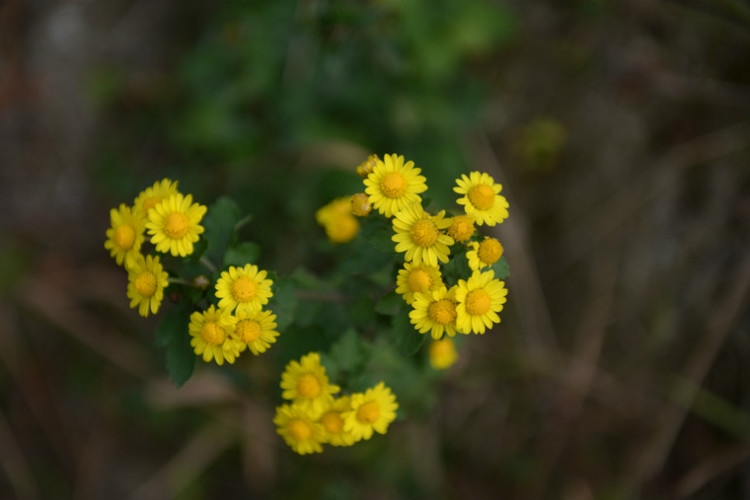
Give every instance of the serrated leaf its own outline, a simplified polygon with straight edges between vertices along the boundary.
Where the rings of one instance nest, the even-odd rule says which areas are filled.
[[[187,325],[189,321],[184,319],[188,314],[189,309],[187,304],[183,302],[179,302],[172,307],[166,312],[157,325],[156,329],[154,342],[157,347],[164,348],[176,337],[180,335],[183,327]],[[188,334],[186,328],[184,333]]]
[[[196,356],[189,343],[189,336],[188,331],[190,307],[185,301],[176,305],[165,315],[159,323],[156,330],[155,345],[166,349],[166,366],[169,377],[177,387],[182,386],[192,375],[194,368]]]
[[[250,242],[242,242],[238,244],[230,246],[226,251],[224,255],[223,264],[225,266],[236,266],[240,267],[245,265],[245,264],[257,262],[260,252],[260,248],[257,244]]]
[[[276,315],[277,329],[281,331],[293,322],[297,307],[296,287],[290,279],[286,278],[282,278],[275,281],[272,288],[273,292],[273,296],[270,301],[269,307]]]
[[[503,256],[496,262],[492,266],[492,270],[493,268],[495,274],[495,278],[500,280],[504,280],[508,278],[510,274],[509,265],[506,258]]]
[[[380,314],[391,316],[398,314],[404,304],[402,296],[394,291],[390,291],[381,297],[375,305],[375,311]]]
[[[412,356],[420,349],[421,345],[425,342],[426,334],[420,334],[414,327],[410,321],[408,314],[408,308],[403,308],[398,314],[393,317],[392,329],[393,343],[396,350],[401,354],[405,356]]]
[[[361,363],[365,360],[365,347],[362,340],[354,329],[349,329],[332,345],[329,351],[329,357],[333,359],[340,369],[344,371],[351,372],[358,368]]]
[[[236,223],[240,220],[239,209],[237,205],[231,198],[225,197],[219,197],[209,208],[203,222],[205,230],[204,237],[207,243],[207,247],[204,256],[211,262],[219,266],[223,261],[224,254],[233,236]]]

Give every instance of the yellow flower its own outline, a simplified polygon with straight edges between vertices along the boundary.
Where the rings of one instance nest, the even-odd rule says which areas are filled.
[[[429,354],[429,360],[432,367],[437,370],[445,370],[454,364],[458,358],[458,356],[453,339],[447,337],[440,340],[435,340],[431,342],[428,348]]]
[[[146,227],[151,237],[151,241],[156,247],[157,251],[183,257],[192,254],[194,249],[193,244],[199,240],[199,235],[204,232],[204,228],[199,224],[206,212],[206,207],[197,203],[192,203],[192,195],[184,196],[178,193],[173,195],[157,204],[153,209],[148,212],[148,220]]]
[[[474,220],[472,216],[464,215],[460,215],[450,218],[450,225],[447,229],[447,234],[456,242],[463,242],[469,239],[473,235],[475,230],[474,225]]]
[[[238,268],[234,266],[230,266],[227,271],[223,271],[215,286],[216,297],[220,299],[218,306],[230,312],[235,311],[239,312],[252,313],[261,310],[263,305],[267,304],[273,294],[271,290],[272,281],[266,278],[268,273],[264,270],[259,270],[257,266],[247,263],[244,267]]]
[[[364,181],[366,187],[365,191],[374,207],[382,214],[389,218],[405,207],[413,203],[421,203],[421,198],[418,193],[422,193],[427,189],[425,177],[419,175],[420,169],[414,167],[414,163],[410,161],[404,164],[404,157],[396,155],[385,155],[384,161],[378,161],[374,169]]]
[[[326,436],[322,425],[315,420],[305,409],[297,405],[290,405],[286,404],[276,408],[276,413],[273,421],[277,428],[277,432],[294,451],[301,455],[315,453],[323,452],[321,444],[324,440]]]
[[[163,200],[168,198],[175,194],[179,193],[177,189],[177,182],[166,178],[154,183],[151,187],[147,188],[138,195],[134,202],[134,210],[144,217],[148,217],[148,212]]]
[[[504,250],[501,244],[497,239],[489,237],[485,237],[481,243],[473,242],[469,243],[470,250],[466,253],[470,268],[474,271],[490,266],[499,260],[502,255]]]
[[[458,303],[456,310],[457,314],[456,325],[459,333],[468,333],[472,331],[476,334],[484,334],[486,328],[491,328],[494,323],[500,323],[500,318],[497,313],[501,311],[506,300],[507,290],[503,281],[494,279],[494,272],[490,270],[485,272],[475,271],[468,280],[459,280],[457,287],[455,298]]]
[[[346,243],[355,238],[359,230],[360,225],[358,220],[352,213],[351,197],[342,197],[336,199],[319,209],[315,215],[316,220],[324,229],[329,240],[335,244]]]
[[[110,214],[111,224],[111,228],[106,231],[105,249],[109,250],[112,257],[114,257],[118,265],[125,263],[126,268],[133,264],[135,259],[140,255],[140,250],[144,237],[145,221],[124,204],[121,204],[118,209],[111,209]]]
[[[344,420],[344,429],[352,434],[356,440],[370,439],[374,431],[385,434],[389,425],[396,417],[396,412],[398,405],[396,398],[384,383],[380,382],[377,386],[368,389],[363,393],[355,393],[350,396],[351,409],[342,413]]]
[[[129,281],[127,291],[127,296],[131,299],[130,306],[132,308],[138,307],[140,316],[148,317],[149,311],[153,314],[157,313],[163,298],[164,290],[168,285],[168,273],[164,271],[158,256],[153,257],[149,255],[144,258],[142,255],[138,254],[128,272]]]
[[[190,317],[189,333],[192,338],[190,343],[197,355],[201,355],[205,362],[215,360],[218,365],[222,365],[225,359],[230,365],[240,353],[240,343],[232,337],[237,320],[235,317],[223,310],[216,309],[212,304],[207,311],[201,312],[197,311],[192,313]]]
[[[396,292],[402,295],[404,301],[408,304],[414,303],[414,296],[415,292],[426,292],[441,288],[443,284],[439,267],[423,263],[418,265],[411,262],[405,262],[403,268],[398,271],[396,282]]]
[[[378,155],[369,155],[367,159],[355,169],[358,175],[364,178],[367,178],[369,174],[373,171],[379,160]]]
[[[398,244],[395,248],[396,252],[406,252],[405,259],[419,265],[423,262],[436,267],[439,261],[444,263],[448,261],[448,256],[450,252],[449,246],[454,243],[452,238],[442,233],[441,230],[447,228],[450,224],[450,220],[444,219],[445,210],[434,216],[426,213],[420,204],[415,203],[399,211],[393,220],[393,228],[396,233],[391,239]]]
[[[344,430],[344,423],[343,412],[351,410],[350,399],[347,395],[333,400],[327,408],[323,412],[319,420],[325,432],[325,442],[335,446],[351,446],[356,440],[352,434]]]
[[[320,362],[319,353],[313,352],[302,357],[299,362],[293,360],[288,363],[282,376],[281,387],[283,391],[282,397],[305,409],[309,413],[317,418],[333,399],[333,395],[341,390],[338,386],[329,384],[329,379],[325,373],[325,369]]]
[[[247,347],[255,355],[265,352],[276,339],[280,333],[274,330],[277,326],[275,322],[276,316],[269,311],[264,311],[260,310],[256,312],[239,311],[235,314],[237,321],[233,336],[240,344],[240,352],[243,352]]]
[[[501,185],[495,183],[492,177],[485,173],[471,172],[468,177],[464,174],[457,181],[457,187],[454,187],[454,192],[465,195],[457,200],[458,204],[464,205],[466,213],[475,217],[477,224],[493,226],[508,217],[508,201],[499,194],[502,189]]]
[[[364,193],[357,193],[351,196],[351,213],[358,217],[363,217],[369,215],[372,211],[373,207],[369,200],[368,194]]]
[[[453,337],[456,333],[456,320],[457,316],[456,303],[454,299],[455,287],[452,287],[449,291],[445,286],[438,289],[427,293],[415,293],[414,298],[413,309],[409,314],[411,322],[419,332],[423,334],[430,331],[433,339],[440,339],[444,333]]]

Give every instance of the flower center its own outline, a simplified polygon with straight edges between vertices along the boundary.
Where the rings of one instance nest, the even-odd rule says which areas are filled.
[[[236,328],[236,332],[239,337],[244,343],[249,343],[253,342],[259,338],[262,331],[260,325],[257,321],[251,320],[242,320],[237,324]]]
[[[476,289],[467,294],[465,304],[467,313],[473,316],[484,314],[490,310],[491,300],[489,294],[483,289]]]
[[[361,406],[357,411],[356,415],[358,420],[363,423],[373,424],[378,418],[380,414],[380,409],[378,403],[374,401],[369,401]]]
[[[382,193],[387,197],[394,199],[403,196],[407,188],[407,183],[405,178],[400,173],[394,172],[388,172],[382,179],[380,185]]]
[[[451,224],[448,229],[448,233],[455,241],[460,242],[465,241],[472,236],[474,229],[472,220],[466,216],[456,216],[451,219]]]
[[[177,240],[183,238],[188,232],[190,226],[188,218],[183,214],[178,212],[174,212],[165,217],[163,230],[169,238]]]
[[[233,297],[239,302],[247,302],[251,300],[256,296],[257,286],[255,282],[246,276],[241,276],[232,283],[231,290]]]
[[[150,271],[142,271],[136,278],[134,284],[136,290],[141,296],[146,297],[151,297],[155,293],[156,289],[156,276]]]
[[[339,434],[343,429],[343,420],[340,415],[336,412],[329,412],[321,417],[320,422],[323,426],[326,431],[330,434]]]
[[[143,202],[143,211],[146,213],[153,208],[159,203],[162,201],[162,197],[147,197]]]
[[[129,250],[133,246],[135,239],[135,230],[130,224],[124,224],[117,227],[114,232],[114,243],[121,249],[125,250]]]
[[[491,187],[483,184],[473,186],[469,191],[468,197],[472,204],[479,210],[487,210],[493,206],[495,194]]]
[[[493,238],[489,239],[486,239],[480,243],[478,250],[478,257],[485,263],[490,265],[494,263],[502,256],[503,248],[499,241]]]
[[[430,304],[428,311],[429,316],[431,320],[442,325],[448,324],[454,321],[457,314],[455,305],[451,300],[445,299],[441,299]]]
[[[299,379],[297,385],[297,392],[302,398],[312,399],[318,396],[321,391],[321,387],[320,383],[315,375],[308,373],[304,373]]]
[[[205,322],[201,331],[201,336],[206,343],[214,346],[219,345],[223,343],[225,338],[225,334],[224,329],[220,326],[214,321]]]
[[[420,247],[430,247],[437,241],[439,232],[435,224],[431,220],[423,219],[425,220],[420,220],[414,223],[410,231],[413,242]]]
[[[289,422],[287,428],[289,433],[295,440],[300,441],[304,441],[310,438],[312,434],[312,430],[309,424],[304,421],[300,419],[294,419]]]
[[[411,271],[411,272],[406,280],[411,291],[416,292],[421,292],[425,291],[429,289],[431,284],[431,280],[429,274],[422,269],[418,269]]]

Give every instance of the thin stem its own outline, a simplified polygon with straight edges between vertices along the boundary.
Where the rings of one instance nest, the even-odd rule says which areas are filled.
[[[196,286],[192,283],[180,278],[174,278],[170,277],[166,280],[170,283],[182,285],[191,287],[195,287]]]
[[[205,257],[203,255],[200,259],[200,263],[205,267],[212,273],[216,271],[216,265],[215,265]]]

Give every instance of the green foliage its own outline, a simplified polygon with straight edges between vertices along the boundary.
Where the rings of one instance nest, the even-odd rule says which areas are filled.
[[[186,302],[180,302],[174,306],[161,318],[156,330],[155,345],[166,350],[166,366],[171,380],[177,387],[182,386],[193,375],[196,357],[190,344],[187,333],[191,308]]]

